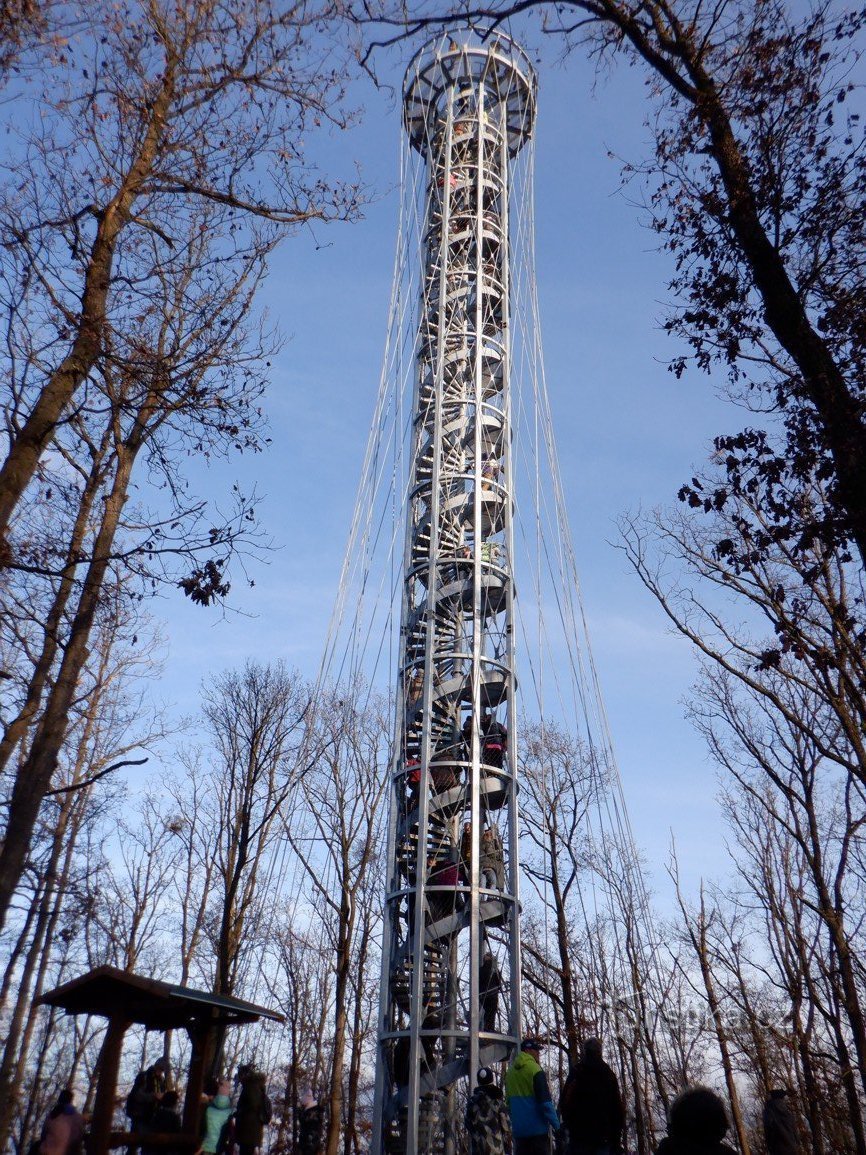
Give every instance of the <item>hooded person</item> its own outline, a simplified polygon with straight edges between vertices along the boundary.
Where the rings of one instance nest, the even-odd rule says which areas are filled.
[[[616,1075],[602,1057],[602,1044],[598,1038],[590,1038],[584,1043],[582,1059],[572,1068],[562,1089],[559,1102],[559,1112],[564,1127],[568,1130],[570,1155],[614,1155],[621,1150],[625,1113]]]
[[[270,1122],[272,1111],[270,1100],[267,1094],[264,1074],[250,1066],[239,1068],[238,1077],[241,1083],[241,1089],[235,1113],[235,1140],[239,1148],[240,1155],[253,1155],[256,1150],[261,1147],[265,1125]]]
[[[512,1143],[512,1134],[510,1113],[504,1099],[502,1091],[495,1081],[493,1071],[483,1066],[478,1072],[476,1088],[469,1097],[465,1117],[465,1123],[470,1149],[470,1155],[510,1155]]]
[[[550,1155],[550,1130],[558,1131],[560,1126],[559,1119],[553,1105],[546,1076],[538,1061],[543,1044],[537,1037],[527,1037],[523,1041],[519,1052],[506,1074],[505,1091],[510,1113],[515,1155]]]
[[[668,1134],[656,1148],[656,1155],[734,1155],[732,1149],[722,1142],[729,1129],[728,1119],[723,1102],[717,1094],[708,1088],[699,1086],[685,1089],[671,1104],[668,1117]]]
[[[801,1150],[795,1117],[787,1100],[787,1090],[783,1088],[771,1089],[763,1109],[763,1124],[768,1155],[800,1155]]]
[[[229,1147],[229,1139],[234,1111],[231,1100],[231,1083],[226,1077],[218,1081],[215,1094],[205,1108],[202,1118],[202,1141],[200,1150],[206,1155],[220,1155]]]

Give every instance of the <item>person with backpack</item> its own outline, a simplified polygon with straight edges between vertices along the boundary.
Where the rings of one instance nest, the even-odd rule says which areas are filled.
[[[496,1083],[493,1072],[490,1068],[482,1067],[478,1072],[476,1088],[469,1097],[465,1117],[465,1124],[470,1146],[470,1155],[511,1155],[512,1135],[510,1114],[501,1089]]]
[[[625,1120],[624,1108],[616,1075],[602,1057],[602,1044],[598,1038],[590,1038],[584,1043],[582,1059],[571,1070],[562,1089],[559,1104],[559,1111],[564,1127],[568,1130],[570,1155],[615,1155],[622,1150],[622,1137]]]
[[[272,1115],[272,1106],[266,1090],[264,1074],[249,1066],[239,1068],[238,1075],[241,1085],[241,1090],[238,1100],[235,1115],[235,1139],[239,1149],[239,1155],[253,1155],[261,1147],[265,1126],[270,1122]]]
[[[228,1078],[221,1078],[217,1083],[216,1092],[203,1112],[201,1129],[202,1141],[199,1150],[204,1155],[223,1155],[233,1147],[233,1129],[234,1110],[231,1100],[231,1084]]]

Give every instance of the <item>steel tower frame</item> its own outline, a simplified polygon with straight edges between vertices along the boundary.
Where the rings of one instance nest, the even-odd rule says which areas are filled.
[[[518,1045],[521,1027],[517,825],[511,421],[509,386],[509,213],[512,163],[533,130],[536,101],[536,75],[526,55],[507,36],[458,33],[435,38],[415,55],[404,80],[404,124],[424,177],[420,299],[417,329],[394,756],[392,767],[373,1145],[374,1155],[454,1151],[458,1080],[466,1078],[474,1088],[478,1067],[506,1060]]]

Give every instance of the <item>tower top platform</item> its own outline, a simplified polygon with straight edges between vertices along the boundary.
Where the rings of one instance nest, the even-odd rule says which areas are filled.
[[[416,53],[409,65],[404,82],[404,123],[413,148],[425,156],[438,127],[447,119],[449,101],[471,96],[483,89],[485,106],[488,112],[498,118],[507,136],[509,153],[516,155],[531,134],[535,117],[537,82],[535,71],[526,53],[509,37],[501,32],[487,34],[467,29],[443,33],[427,43]]]

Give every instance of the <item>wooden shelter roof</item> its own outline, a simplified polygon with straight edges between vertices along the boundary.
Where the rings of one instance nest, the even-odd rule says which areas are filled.
[[[58,1007],[73,1015],[90,1014],[108,1017],[122,1017],[131,1023],[139,1023],[150,1029],[161,1030],[183,1028],[197,1021],[235,1025],[254,1022],[261,1018],[283,1022],[283,1016],[271,1009],[238,999],[195,990],[138,975],[109,966],[101,966],[44,994],[37,1000],[38,1004]]]

